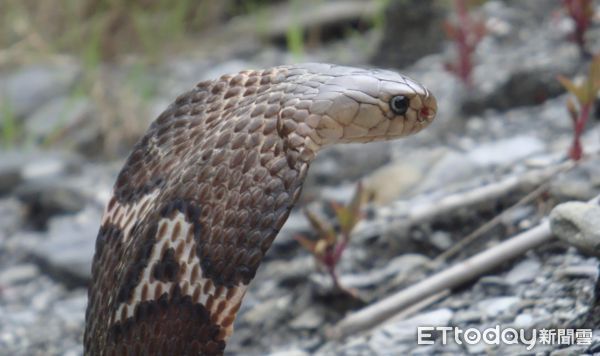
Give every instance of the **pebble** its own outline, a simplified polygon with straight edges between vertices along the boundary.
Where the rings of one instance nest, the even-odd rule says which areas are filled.
[[[541,266],[540,262],[535,259],[531,258],[526,258],[521,261],[514,266],[505,276],[505,281],[511,284],[517,284],[532,281],[539,273]]]
[[[550,223],[552,231],[558,238],[578,248],[584,252],[596,256],[600,256],[600,206],[593,204],[581,202],[568,202],[559,205],[554,208],[550,215]]]
[[[99,210],[89,207],[76,214],[57,217],[50,220],[47,234],[42,240],[30,246],[31,253],[38,258],[47,272],[60,280],[68,286],[85,286],[91,275],[91,263],[95,247],[95,239],[100,223],[101,214]]]
[[[492,318],[500,315],[504,313],[508,313],[511,307],[515,306],[520,300],[520,298],[510,296],[512,297],[500,297],[485,299],[478,302],[479,309],[487,316]]]
[[[0,285],[13,285],[18,283],[22,283],[32,279],[39,274],[39,270],[37,266],[33,264],[23,264],[19,265],[13,266],[0,272]]]
[[[88,98],[80,97],[59,97],[50,101],[42,106],[35,112],[31,116],[27,121],[25,127],[26,134],[30,137],[35,139],[39,142],[49,139],[56,140],[57,138],[52,136],[59,134],[66,137],[67,141],[78,141],[78,133],[82,126],[89,125],[92,118],[92,103]],[[68,137],[65,133],[69,133]]]
[[[495,141],[491,143],[483,144],[472,150],[465,157],[477,165],[482,167],[499,166],[506,166],[522,160],[537,153],[543,152],[545,148],[544,142],[532,136],[517,136]]]
[[[78,66],[71,62],[57,65],[46,65],[44,64],[29,66],[17,70],[0,76],[0,95],[4,100],[1,102],[8,107],[12,115],[18,118],[25,117],[33,112],[39,107],[53,98],[59,97],[67,93],[72,86],[79,72]],[[0,116],[0,122],[4,122],[2,116]],[[0,114],[5,112],[0,110]]]
[[[300,330],[315,329],[319,326],[323,324],[324,319],[322,311],[319,311],[315,308],[311,308],[306,310],[296,317],[290,322],[290,326],[294,329]]]

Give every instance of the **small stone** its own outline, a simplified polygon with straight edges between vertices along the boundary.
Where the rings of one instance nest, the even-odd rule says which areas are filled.
[[[80,98],[60,97],[50,101],[38,109],[27,121],[25,128],[26,134],[30,137],[42,142],[47,139],[56,140],[55,135],[59,134],[71,141],[78,135],[78,131],[82,126],[90,124],[94,120],[91,120],[92,105],[90,100],[86,98]]]
[[[511,284],[517,284],[534,280],[539,273],[541,266],[540,262],[532,258],[527,258],[520,262],[511,269],[507,274],[505,278],[505,281]]]
[[[17,283],[25,282],[32,279],[39,274],[39,270],[36,265],[30,264],[23,264],[21,265],[12,266],[5,270],[0,273],[0,285],[11,285]]]
[[[554,208],[550,215],[550,223],[552,231],[558,238],[576,247],[582,251],[596,256],[600,256],[600,206],[582,202],[569,202],[558,205]]]
[[[562,356],[581,355],[586,354],[586,350],[588,347],[584,345],[571,345],[571,346],[564,348],[556,350],[550,353],[550,356]]]
[[[527,329],[533,326],[534,322],[533,317],[529,314],[518,314],[514,321],[514,325],[516,328]]]
[[[392,320],[379,327],[374,331],[370,341],[371,346],[377,350],[389,349],[391,347],[397,347],[403,341],[414,341],[417,336],[417,327],[422,326],[447,326],[453,316],[453,312],[447,308],[443,308],[419,314],[407,319],[396,321]]]
[[[84,209],[86,202],[86,198],[81,191],[72,187],[64,177],[57,177],[49,179],[41,179],[33,180],[22,185],[14,192],[24,204],[28,206],[30,211],[35,212],[36,215],[29,217],[36,227],[44,227],[49,219],[53,216],[65,213],[74,213]]]
[[[496,298],[491,298],[482,300],[478,304],[480,310],[490,317],[496,317],[500,315],[508,312],[510,308],[517,304],[521,299],[517,297],[498,297]]]
[[[507,165],[522,160],[527,157],[545,150],[545,146],[542,141],[532,136],[517,136],[481,145],[467,154],[467,158],[480,166],[487,167],[497,165]]]
[[[8,198],[4,199],[0,199],[0,242],[3,236],[7,236],[11,235],[20,228],[24,225],[25,221],[26,210],[24,206],[21,202],[14,198]]]
[[[89,280],[91,272],[91,264],[95,247],[95,238],[97,234],[101,216],[100,211],[90,208],[86,208],[77,214],[52,218],[49,223],[48,236],[42,241],[30,247],[30,251],[38,260],[43,270],[62,282],[68,287],[85,286]]]
[[[290,322],[290,326],[295,329],[302,330],[306,330],[317,329],[321,325],[323,325],[324,321],[324,313],[320,312],[314,308],[311,308],[306,310],[299,315]]]
[[[430,241],[436,248],[442,251],[444,251],[450,248],[454,243],[449,233],[444,231],[435,231],[431,236]]]
[[[4,98],[0,106],[8,105],[7,111],[17,118],[24,117],[32,113],[37,108],[53,98],[66,94],[76,79],[79,70],[73,62],[59,65],[39,65],[26,67],[13,72],[6,76],[0,76],[0,97]],[[2,115],[0,115],[0,122],[4,122]],[[0,110],[3,114],[6,111]]]
[[[482,314],[480,312],[473,310],[463,310],[455,313],[454,318],[453,316],[452,323],[455,324],[471,324],[476,322],[480,322],[482,318]]]
[[[290,350],[276,351],[270,354],[270,356],[309,356],[310,354],[302,350],[298,349],[288,349]]]
[[[511,286],[505,279],[498,276],[484,276],[479,279],[478,285],[484,290],[486,295],[505,295],[510,294],[511,290]]]
[[[22,171],[23,160],[26,155],[19,152],[11,151],[0,151],[0,195],[9,193],[22,182],[23,178]]]

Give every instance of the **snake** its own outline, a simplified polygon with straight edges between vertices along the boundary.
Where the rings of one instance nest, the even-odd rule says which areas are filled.
[[[260,264],[299,196],[310,164],[321,149],[339,143],[363,143],[395,139],[417,133],[431,123],[437,112],[436,97],[420,83],[393,71],[318,63],[304,63],[257,70],[248,70],[201,82],[179,97],[150,124],[149,129],[134,146],[117,178],[102,218],[95,246],[85,319],[84,348],[85,355],[222,355],[244,295]]]

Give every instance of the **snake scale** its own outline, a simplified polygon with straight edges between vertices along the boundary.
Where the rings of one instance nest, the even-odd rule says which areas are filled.
[[[309,164],[321,148],[336,143],[367,142],[392,139],[416,133],[432,122],[437,109],[435,97],[419,83],[394,72],[317,63],[244,71],[197,84],[192,90],[180,96],[153,122],[145,135],[135,146],[119,174],[103,216],[97,239],[88,298],[84,346],[86,355],[223,355],[228,336],[232,333],[234,320],[248,285],[253,278],[261,261],[298,198]]]

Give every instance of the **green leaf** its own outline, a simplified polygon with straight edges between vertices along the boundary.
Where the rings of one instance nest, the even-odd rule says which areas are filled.
[[[316,231],[320,240],[325,240],[329,244],[335,244],[337,239],[336,234],[332,226],[319,218],[315,214],[308,210],[305,210],[304,213],[307,218],[313,227]]]
[[[566,90],[577,97],[579,99],[580,95],[581,96],[580,92],[581,88],[577,85],[572,81],[566,77],[562,75],[557,75],[557,79]]]
[[[295,238],[300,244],[302,246],[312,254],[316,257],[317,257],[316,252],[316,247],[317,243],[301,235],[299,235],[295,236]]]
[[[588,79],[591,84],[592,88],[592,98],[596,99],[595,98],[598,93],[600,89],[600,55],[595,55],[590,65],[589,74]]]
[[[356,189],[355,193],[352,199],[347,206],[342,206],[333,202],[332,207],[335,212],[338,222],[340,226],[341,231],[345,236],[349,236],[350,233],[355,226],[361,219],[361,208],[363,199],[363,188],[361,183],[359,182]]]

